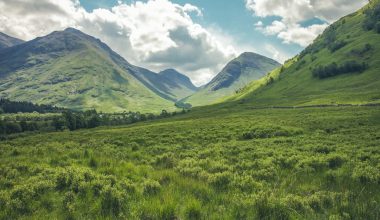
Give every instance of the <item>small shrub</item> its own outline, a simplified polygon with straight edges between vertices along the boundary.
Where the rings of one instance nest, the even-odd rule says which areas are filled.
[[[334,52],[342,48],[346,45],[347,45],[347,42],[343,41],[337,41],[329,45],[329,50],[332,52]]]
[[[378,22],[375,27],[376,32],[380,34],[380,22]]]
[[[202,217],[202,207],[199,201],[198,201],[194,199],[189,199],[184,211],[186,219],[193,220],[201,219]]]
[[[158,156],[155,161],[155,165],[165,168],[173,168],[175,166],[176,162],[173,154],[164,154],[159,156]]]
[[[233,179],[233,177],[231,173],[229,172],[223,172],[221,173],[217,173],[210,176],[209,179],[210,184],[217,190],[226,190]]]
[[[174,203],[166,203],[161,207],[160,212],[160,219],[165,220],[175,220],[177,219],[176,212],[176,208]]]
[[[75,194],[72,192],[71,191],[67,192],[64,196],[63,203],[63,207],[66,211],[71,212],[72,212],[74,208],[73,205],[73,204],[75,200]]]
[[[362,183],[364,184],[375,183],[380,183],[380,170],[375,167],[374,167],[367,163],[363,162],[361,163],[360,163],[354,168],[352,176],[354,179],[358,180]]]
[[[109,187],[107,187],[102,191],[101,198],[101,211],[103,215],[118,216],[121,211],[123,200],[123,198],[121,194],[117,189]]]
[[[341,167],[346,160],[346,158],[342,156],[337,154],[332,154],[334,155],[329,155],[327,158],[327,162],[330,168],[337,168]]]
[[[291,215],[289,212],[287,207],[275,198],[268,195],[259,195],[255,202],[254,208],[256,215],[256,219],[277,219],[286,220],[291,219]]]
[[[93,168],[97,168],[98,167],[98,163],[96,159],[93,157],[91,157],[89,161],[89,166]]]
[[[143,184],[143,193],[146,195],[154,195],[158,193],[159,193],[160,189],[161,189],[161,185],[157,181],[153,180],[146,180]]]

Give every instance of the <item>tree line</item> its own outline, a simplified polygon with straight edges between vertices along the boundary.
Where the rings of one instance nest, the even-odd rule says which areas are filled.
[[[17,112],[30,113],[35,112],[42,113],[62,112],[64,109],[49,105],[43,105],[34,104],[29,102],[21,101],[11,101],[7,99],[0,98],[0,113],[19,113]]]
[[[4,137],[10,134],[25,132],[42,131],[59,131],[68,130],[73,131],[79,129],[93,128],[101,126],[125,125],[145,121],[169,117],[185,113],[189,111],[184,109],[180,112],[169,112],[163,109],[160,114],[145,114],[138,112],[106,113],[99,113],[95,110],[77,111],[45,105],[37,105],[27,102],[14,102],[9,100],[3,99],[1,101],[2,110],[0,113],[0,137]],[[33,110],[34,113],[29,113]]]

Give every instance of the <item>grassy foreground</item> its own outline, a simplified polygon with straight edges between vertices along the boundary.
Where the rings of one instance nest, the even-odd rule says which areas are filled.
[[[104,128],[67,132],[38,134],[0,142],[0,219],[181,219],[380,219],[380,107],[354,107],[295,109],[269,109],[255,110],[248,108],[233,111],[237,107],[225,106],[220,110],[210,109],[195,110],[191,113],[174,118],[122,127]]]

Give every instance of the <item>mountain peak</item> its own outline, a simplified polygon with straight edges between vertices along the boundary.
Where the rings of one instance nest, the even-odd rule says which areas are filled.
[[[0,49],[11,47],[19,44],[23,43],[24,41],[10,36],[6,34],[0,32]]]
[[[250,82],[258,79],[262,77],[267,73],[281,65],[277,61],[255,53],[250,52],[246,52],[231,61],[223,68],[221,72],[216,75],[208,84],[203,87],[196,93],[184,101],[187,102],[193,105],[193,106],[206,105],[214,103],[223,97],[225,97],[234,94],[236,90],[240,89],[244,87]]]
[[[214,91],[224,88],[228,87],[241,77],[246,77],[253,74],[255,77],[247,77],[251,80],[258,79],[271,70],[280,65],[277,61],[255,53],[249,52],[245,52],[233,60],[229,62],[219,74],[208,84],[213,92]]]
[[[158,74],[175,82],[178,84],[182,84],[183,85],[189,89],[195,91],[197,90],[197,87],[193,85],[193,84],[190,79],[190,78],[174,69],[170,68],[171,69],[167,69],[160,72]]]
[[[167,69],[160,72],[157,74],[169,77],[173,77],[185,79],[191,80],[188,77],[174,69],[170,68],[171,69]]]

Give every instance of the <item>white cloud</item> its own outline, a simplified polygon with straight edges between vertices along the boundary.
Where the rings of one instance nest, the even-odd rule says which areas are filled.
[[[265,47],[264,47],[267,52],[269,52],[273,58],[274,59],[280,62],[281,63],[283,63],[292,56],[291,55],[283,51],[281,51],[274,47],[273,45],[269,44],[265,44]]]
[[[132,63],[157,71],[167,68],[175,68],[187,74],[198,85],[206,83],[212,75],[217,74],[216,70],[237,55],[233,46],[225,43],[222,38],[216,35],[192,20],[190,13],[195,13],[196,16],[202,16],[202,11],[195,6],[188,4],[183,5],[175,4],[167,0],[150,0],[146,2],[137,1],[128,5],[119,1],[117,5],[110,9],[96,9],[88,13],[80,4],[78,0],[42,0],[36,1],[24,0],[0,1],[0,31],[26,40],[45,35],[56,30],[62,30],[68,27],[73,27],[99,38]]]
[[[277,34],[287,29],[286,24],[282,23],[284,22],[278,21],[272,21],[274,22],[270,25],[265,27],[264,29],[264,33],[271,35]],[[261,28],[263,26],[262,24]]]
[[[310,43],[331,23],[343,16],[353,12],[364,6],[368,2],[365,0],[246,0],[246,7],[259,17],[268,17],[273,16],[280,17],[280,19],[276,20],[271,24],[265,27],[264,25],[256,26],[257,29],[262,31],[266,34],[272,35],[276,35],[286,43],[296,43],[302,46],[306,46]],[[303,27],[299,24],[314,18],[318,18],[327,24],[315,24],[307,27]]]

